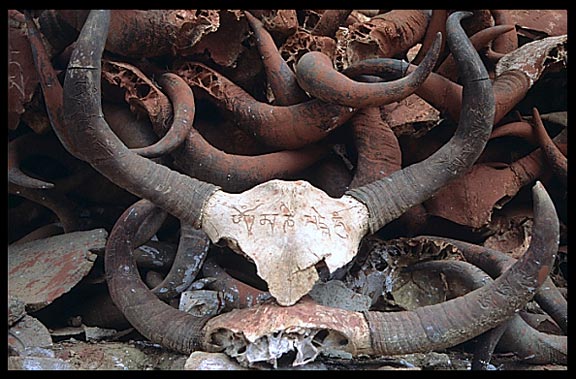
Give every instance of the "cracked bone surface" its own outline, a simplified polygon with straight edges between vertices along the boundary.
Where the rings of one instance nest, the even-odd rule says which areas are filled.
[[[352,312],[337,308],[327,307],[316,303],[309,297],[305,297],[292,307],[282,307],[272,303],[265,304],[252,308],[237,309],[209,320],[204,329],[204,345],[210,351],[223,351],[229,356],[235,358],[243,367],[254,367],[264,362],[276,368],[279,360],[286,353],[293,352],[292,366],[299,366],[313,361],[321,353],[358,355],[372,352],[369,328],[363,314],[359,312]]]
[[[567,67],[568,52],[567,47],[567,34],[557,36],[549,37],[527,43],[502,57],[498,62],[495,69],[497,77],[501,75],[506,71],[519,70],[525,74],[530,80],[530,85],[533,85],[540,77],[546,68],[555,63],[560,63]]]
[[[357,253],[360,240],[368,231],[368,210],[362,203],[347,195],[335,199],[305,181],[294,181],[272,180],[239,194],[232,194],[221,191],[215,192],[207,202],[204,209],[202,219],[202,228],[214,243],[223,239],[235,251],[248,257],[255,263],[258,275],[268,284],[269,291],[279,304],[285,306],[292,305],[309,292],[319,277],[315,265],[323,260],[331,273],[351,261]]]

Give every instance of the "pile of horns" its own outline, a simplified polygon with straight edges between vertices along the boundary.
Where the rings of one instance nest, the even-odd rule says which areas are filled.
[[[10,88],[19,94],[9,100],[9,192],[51,211],[53,222],[28,230],[37,221],[11,212],[10,243],[24,243],[58,234],[103,227],[109,230],[103,263],[110,297],[127,322],[149,340],[186,355],[196,351],[224,352],[245,366],[273,364],[291,351],[294,365],[306,364],[329,350],[359,355],[384,356],[441,350],[478,339],[472,368],[486,368],[496,346],[527,362],[567,364],[567,301],[550,274],[556,273],[566,210],[566,122],[540,113],[533,92],[543,79],[566,73],[567,41],[565,33],[522,42],[506,11],[416,11],[360,12],[348,10],[300,11],[163,10],[159,11],[13,11],[9,16],[25,30],[28,57],[9,58],[18,73],[30,64],[33,75],[22,81],[10,72]],[[362,248],[375,239],[405,239],[397,245],[451,247],[458,255],[417,259],[397,271],[443,275],[451,290],[444,302],[388,312],[378,307],[393,284],[382,284],[362,310],[324,304],[310,295],[321,283],[348,278],[376,265],[373,253]],[[511,204],[528,204],[531,233],[516,258],[481,243],[495,233],[495,212]],[[169,273],[152,284],[144,280],[133,253],[164,229],[176,227],[177,250]],[[183,293],[197,288],[200,283],[219,292],[217,312],[185,312],[176,304]],[[532,299],[550,318],[558,333],[545,333],[531,326],[520,313]],[[26,159],[42,152],[67,173],[44,178],[29,173],[43,165]],[[436,122],[417,128],[416,114],[424,109],[437,115]],[[393,126],[393,116],[412,126],[413,135]],[[366,287],[354,290],[366,296]],[[530,118],[520,114],[528,107]]]

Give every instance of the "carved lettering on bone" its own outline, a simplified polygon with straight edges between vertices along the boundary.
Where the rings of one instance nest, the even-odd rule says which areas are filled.
[[[237,224],[243,221],[246,228],[248,234],[252,236],[252,228],[254,224],[255,216],[252,212],[257,209],[260,205],[256,206],[256,207],[242,211],[234,206],[231,207],[238,213],[231,214],[232,223]]]
[[[333,271],[349,262],[356,254],[360,240],[367,231],[368,212],[364,205],[351,197],[333,198],[305,181],[293,181],[273,180],[262,184],[240,194],[231,194],[220,191],[216,192],[207,202],[202,222],[203,228],[214,243],[222,239],[228,242],[231,248],[253,260],[257,268],[258,275],[267,282],[269,291],[281,305],[292,305],[310,290],[319,277],[314,265],[323,259],[329,270]]]

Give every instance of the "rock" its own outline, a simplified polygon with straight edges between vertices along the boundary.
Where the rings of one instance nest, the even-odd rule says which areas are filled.
[[[17,297],[25,303],[27,312],[34,312],[46,306],[75,286],[91,269],[97,256],[94,251],[103,250],[106,242],[107,233],[105,229],[97,229],[89,231],[74,232],[16,245],[9,245],[8,250],[8,294]]]
[[[246,370],[246,369],[233,360],[224,353],[210,353],[198,351],[194,351],[186,361],[184,368],[187,370]]]

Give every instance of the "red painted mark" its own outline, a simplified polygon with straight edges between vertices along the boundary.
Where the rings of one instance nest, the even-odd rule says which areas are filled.
[[[26,259],[22,262],[16,266],[11,269],[8,274],[11,276],[20,271],[34,267],[37,263],[38,258],[40,257],[35,257],[37,258]]]
[[[538,285],[541,285],[548,276],[550,272],[550,267],[546,265],[542,267],[541,267],[539,271],[538,272]]]

